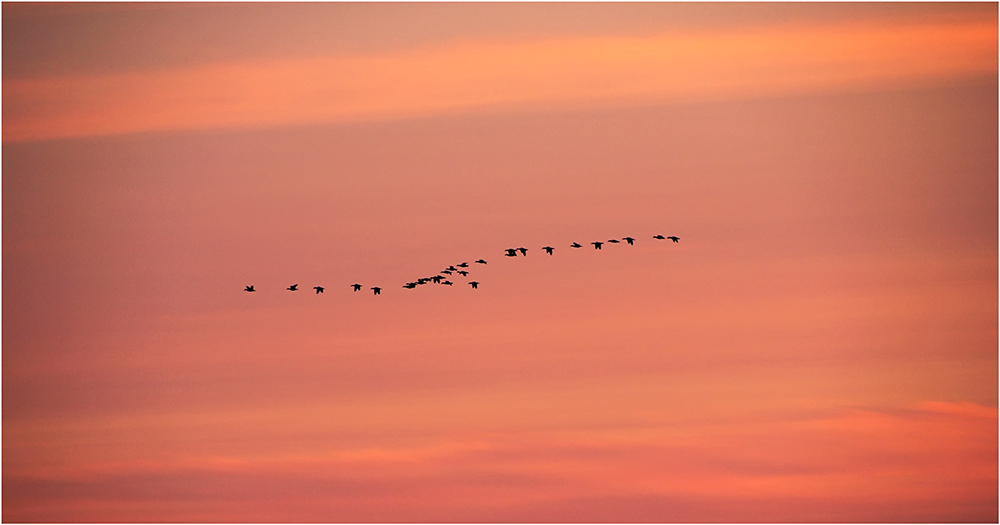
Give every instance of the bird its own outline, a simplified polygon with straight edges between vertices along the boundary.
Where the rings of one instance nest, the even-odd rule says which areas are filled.
[[[635,239],[630,237],[624,237],[623,240],[625,240],[629,245],[633,245],[633,243]]]
[[[546,246],[546,247],[541,248],[547,252],[547,254],[552,255],[553,253],[554,248],[550,246]]]
[[[324,293],[324,287],[320,286],[314,286],[316,287],[312,287],[316,290],[316,294]]]
[[[468,267],[468,263],[467,262],[463,262],[463,263],[456,265],[459,267],[464,268]]]
[[[254,286],[252,285],[247,285],[244,290],[247,292],[255,292]]]
[[[372,287],[373,293],[375,295],[379,295],[381,291],[381,287]]]
[[[570,246],[574,248],[580,248],[583,246],[576,242],[575,242],[570,245]]]
[[[480,260],[476,260],[475,263],[486,264],[488,262],[483,259],[478,259]]]
[[[431,280],[427,278],[419,278],[416,282],[416,284],[424,284],[429,281]]]
[[[591,245],[592,243],[595,247],[595,249],[600,250],[603,243],[601,242],[592,242]]]
[[[517,255],[517,249],[511,248],[507,248],[506,251],[505,256],[512,257],[516,257]]]
[[[463,276],[463,277],[468,275],[469,272],[467,271],[463,271],[461,270],[456,273],[458,273]]]
[[[443,277],[439,275],[435,275],[437,276],[432,277],[432,280],[435,284],[440,283],[443,278]]]
[[[527,249],[523,247],[521,247],[516,250],[520,251],[523,256],[526,256]]]
[[[287,290],[291,291],[295,291],[299,290],[297,288],[298,284],[294,284],[287,288]]]
[[[403,285],[404,288],[412,289],[416,287],[417,285],[417,284],[413,282],[410,282]]]
[[[654,235],[653,238],[661,240],[665,239],[665,237],[661,235]]]
[[[477,289],[478,287],[479,282],[476,281],[472,281],[468,283],[471,285],[473,289]]]
[[[356,292],[361,290],[362,289],[362,285],[360,284],[352,284],[353,290]]]
[[[454,265],[450,265],[446,270],[452,271],[456,271],[457,269]]]
[[[607,241],[609,243],[619,243],[621,242],[615,239],[612,239]]]
[[[453,284],[451,281],[447,280],[446,280],[441,283],[441,284],[448,285],[448,286],[452,286]]]
[[[446,270],[444,270],[440,272],[439,273],[443,274],[452,275],[452,271]]]
[[[679,237],[675,236],[670,236],[666,238],[671,240],[675,243],[679,242]]]

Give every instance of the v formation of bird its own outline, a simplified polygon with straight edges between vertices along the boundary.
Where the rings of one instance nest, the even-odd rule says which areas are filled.
[[[403,285],[402,288],[413,289],[429,283],[451,286],[455,284],[447,278],[455,274],[465,277],[470,273],[468,261],[455,265],[451,265],[430,277],[422,277]],[[595,250],[601,250],[604,244],[618,244],[624,241],[629,245],[633,245],[636,239],[631,237],[624,237],[620,240],[614,238],[607,241],[596,241],[589,243],[594,246]],[[504,255],[508,257],[527,256],[528,249],[524,247],[517,248],[506,248]],[[674,243],[679,243],[680,237],[656,235],[652,238],[659,240],[670,240]],[[355,283],[350,286],[355,293],[364,289],[362,284]],[[380,295],[383,288],[376,286],[368,288],[376,295]],[[548,255],[552,256],[555,248],[548,246],[542,248]],[[315,294],[324,293],[325,288],[321,286],[314,286]],[[478,289],[480,282],[476,281],[468,281],[472,289]],[[253,285],[248,285],[244,288],[244,292],[257,292]],[[285,289],[291,291],[298,291],[298,284],[293,284]],[[474,264],[488,265],[487,261],[483,259],[477,259]],[[581,244],[574,242],[568,246],[574,248],[583,248]]]

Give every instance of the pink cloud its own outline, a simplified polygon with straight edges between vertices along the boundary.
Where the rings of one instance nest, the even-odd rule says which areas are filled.
[[[520,521],[759,521],[989,521],[997,516],[996,409],[971,403],[925,402],[918,411],[846,411],[827,416],[723,424],[691,422],[669,426],[443,435],[422,445],[390,448],[335,448],[324,454],[263,457],[182,457],[158,462],[99,464],[45,473],[5,469],[5,520],[134,521],[212,521],[218,519],[245,521]],[[923,407],[960,407],[930,414]]]
[[[26,141],[65,137],[186,129],[264,127],[308,123],[376,120],[439,114],[470,109],[612,105],[728,99],[798,92],[863,89],[914,81],[996,73],[997,28],[994,22],[948,22],[937,24],[850,24],[749,31],[669,34],[651,37],[579,37],[529,42],[469,42],[428,50],[398,52],[384,55],[323,57],[217,64],[140,72],[43,79],[12,80],[4,82],[4,141]]]

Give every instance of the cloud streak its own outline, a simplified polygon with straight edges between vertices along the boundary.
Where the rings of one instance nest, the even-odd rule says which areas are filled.
[[[217,519],[293,521],[315,519],[328,521],[465,520],[528,521],[608,519],[651,521],[710,521],[730,519],[868,521],[886,515],[953,520],[984,520],[996,515],[996,409],[971,403],[934,401],[906,411],[821,410],[803,418],[732,421],[727,423],[690,421],[655,426],[506,433],[450,434],[393,447],[331,447],[326,452],[312,455],[240,457],[196,457],[185,453],[159,461],[95,464],[46,471],[5,470],[5,495],[17,505],[5,508],[5,519],[30,521],[55,516],[76,521],[102,520],[209,521]],[[571,508],[577,504],[589,508],[590,518]],[[153,501],[165,505],[158,510],[149,508]],[[42,511],[42,503],[55,505]]]
[[[800,92],[867,89],[907,82],[993,73],[997,72],[996,23],[956,22],[935,24],[902,23],[882,25],[851,24],[759,30],[673,33],[650,37],[576,37],[530,42],[466,42],[430,49],[377,55],[300,58],[211,64],[192,67],[112,74],[4,81],[4,142],[15,142],[139,132],[275,126],[404,118],[478,109],[645,104],[744,98]]]

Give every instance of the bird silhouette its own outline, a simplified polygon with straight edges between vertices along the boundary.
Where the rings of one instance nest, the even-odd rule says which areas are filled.
[[[505,256],[512,257],[516,257],[517,255],[517,249],[511,248],[507,248],[506,251]]]
[[[463,262],[463,263],[456,265],[459,267],[464,268],[468,267],[468,263],[467,262]]]
[[[473,289],[477,289],[478,287],[479,282],[473,281],[469,282]]]
[[[356,292],[361,290],[362,289],[362,285],[360,284],[352,284],[353,290]]]
[[[443,278],[443,277],[439,275],[435,275],[437,276],[432,277],[432,281],[437,284],[438,283],[440,283]]]
[[[452,271],[446,270],[444,270],[440,272],[439,273],[443,274],[452,275]]]
[[[601,242],[592,242],[591,245],[592,243],[595,247],[595,249],[600,250],[603,243]]]
[[[612,239],[607,241],[609,243],[619,243],[621,242],[615,239]]]
[[[453,284],[451,281],[447,280],[446,280],[441,283],[441,284],[448,285],[448,286],[452,286]]]
[[[679,242],[679,237],[675,236],[670,236],[666,238],[671,240],[675,243]]]
[[[516,250],[520,251],[523,256],[526,256],[527,249],[523,247],[521,247]]]
[[[292,291],[296,291],[298,290],[297,285],[298,287],[298,284],[294,284],[287,288],[287,290]]]
[[[547,252],[547,254],[552,255],[553,253],[554,248],[550,246],[546,246],[546,247],[541,248]]]
[[[426,278],[420,278],[415,282],[418,284],[424,284],[432,279]]]
[[[482,259],[478,259],[480,260],[476,260],[475,263],[486,264],[488,262]]]
[[[416,287],[417,285],[417,284],[413,282],[410,282],[403,285],[404,288],[412,289]]]
[[[633,245],[635,239],[630,237],[624,237],[623,240],[625,240],[629,245]]]
[[[381,287],[372,287],[373,293],[375,295],[379,295],[381,291]]]
[[[452,265],[445,269],[451,271],[455,271],[458,269],[453,265]]]
[[[324,287],[320,286],[314,286],[316,287],[312,287],[316,290],[316,294],[324,293]]]
[[[247,292],[255,292],[254,286],[252,285],[247,285],[244,290]]]
[[[665,237],[661,235],[654,235],[653,238],[661,240],[665,239]]]
[[[458,273],[463,276],[463,277],[468,275],[469,272],[468,271],[464,271],[460,270],[456,273]]]
[[[576,242],[575,242],[570,245],[570,246],[574,248],[580,248],[583,246]]]

